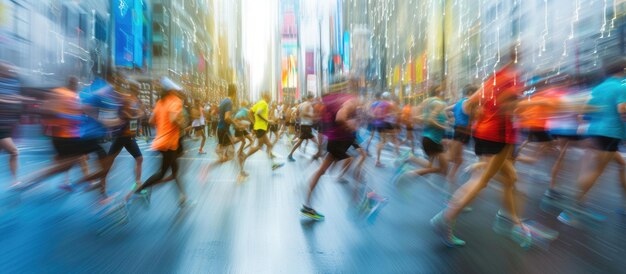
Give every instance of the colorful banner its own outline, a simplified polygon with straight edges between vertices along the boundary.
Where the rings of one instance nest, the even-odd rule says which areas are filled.
[[[312,51],[307,51],[305,54],[305,70],[307,75],[310,74],[315,74],[315,67],[314,52]]]
[[[143,5],[143,0],[134,0],[133,15],[133,19],[132,24],[133,24],[134,50],[134,56],[133,61],[136,66],[142,67],[143,63],[143,24],[144,20]]]
[[[114,0],[113,8],[115,24],[115,66],[133,67],[134,55],[135,48],[134,48],[133,25],[133,10],[134,0]]]
[[[350,33],[346,31],[345,33],[344,31],[343,42],[343,54],[342,52],[343,60],[343,67],[345,71],[349,71],[351,63],[350,62]]]
[[[137,66],[141,67],[143,64],[143,27],[144,21],[143,4],[143,0],[114,0],[113,7],[115,26],[115,44],[114,53],[116,66],[129,67]]]

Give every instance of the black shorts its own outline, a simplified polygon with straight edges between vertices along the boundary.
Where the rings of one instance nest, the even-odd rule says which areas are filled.
[[[350,157],[346,152],[354,143],[354,140],[329,140],[327,144],[327,152],[332,155],[335,160],[338,161],[346,159]]]
[[[423,149],[425,153],[428,157],[433,157],[443,152],[443,145],[439,143],[434,142],[434,141],[427,137],[423,137],[422,139],[422,143]]]
[[[491,155],[495,155],[499,153],[504,149],[507,144],[505,143],[490,141],[474,137],[475,149],[475,154],[478,156],[486,155],[487,156]]]
[[[600,136],[590,136],[591,143],[593,148],[602,151],[610,152],[614,152],[618,151],[620,143],[623,141],[620,139],[610,137]]]
[[[555,134],[550,135],[555,139],[565,139],[571,141],[580,141],[584,139],[585,139],[585,137],[580,135],[569,135]]]
[[[454,133],[453,140],[459,141],[460,142],[464,144],[468,144],[470,139],[470,132],[468,128],[466,127],[459,126],[455,126],[454,129]]]
[[[266,130],[258,129],[256,130],[255,131],[255,132],[257,139],[262,138],[266,135],[267,131]]]
[[[98,139],[91,139],[69,138],[53,138],[52,141],[53,146],[56,151],[58,156],[62,158],[86,155],[92,153],[96,153],[99,159],[103,159],[108,155],[105,151],[100,145]]]
[[[379,132],[386,132],[392,130],[394,128],[392,124],[385,122],[384,123],[378,126],[377,126],[376,130]]]
[[[302,139],[310,139],[314,137],[312,133],[312,127],[308,125],[302,125],[301,128],[299,138]]]
[[[199,126],[193,127],[194,130],[199,131],[199,130],[203,130],[205,126],[203,125]]]
[[[232,144],[230,132],[228,129],[229,128],[218,128],[217,131],[218,140],[218,144],[223,146],[227,146]]]
[[[10,138],[12,135],[12,134],[11,130],[7,129],[0,129],[0,139]]]
[[[315,123],[312,126],[312,128],[319,132],[321,131],[321,123],[319,122]]]
[[[235,129],[235,137],[243,137],[248,135],[248,131],[244,129],[244,130]]]
[[[129,136],[124,136],[120,137],[116,137],[113,141],[109,149],[109,155],[113,155],[118,153],[124,148],[135,158],[143,157],[142,156],[142,154],[134,138]]]
[[[528,130],[527,135],[528,133],[528,141],[531,142],[548,142],[553,140],[552,136],[546,131],[544,130]]]
[[[277,124],[273,124],[269,126],[269,130],[272,132],[277,132],[279,128]]]

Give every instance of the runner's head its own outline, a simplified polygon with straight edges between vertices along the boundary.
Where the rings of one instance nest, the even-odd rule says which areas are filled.
[[[619,77],[622,76],[626,75],[625,71],[626,69],[626,58],[622,57],[618,57],[620,58],[613,58],[605,60],[603,68],[606,77],[615,76]]]
[[[183,96],[182,91],[182,87],[177,84],[169,78],[168,77],[164,77],[160,79],[160,83],[163,91],[163,95],[172,94],[176,95],[182,98]]]
[[[268,103],[270,103],[271,99],[271,96],[269,92],[267,91],[263,91],[261,94],[262,99],[266,101]]]
[[[444,91],[442,87],[440,86],[434,86],[430,88],[428,95],[430,97],[443,97]]]
[[[70,76],[68,79],[67,88],[70,90],[75,92],[78,91],[78,78],[74,76]]]
[[[140,83],[133,79],[128,79],[127,81],[129,85],[129,90],[131,95],[136,96],[138,96],[140,92]]]
[[[235,98],[237,93],[237,88],[235,84],[229,84],[228,89],[228,94],[227,96],[232,99],[233,98]]]
[[[469,84],[463,88],[463,96],[466,97],[467,97],[473,94],[478,88],[476,86]]]

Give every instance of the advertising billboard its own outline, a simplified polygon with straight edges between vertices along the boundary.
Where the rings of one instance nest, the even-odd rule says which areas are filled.
[[[114,25],[115,43],[114,53],[116,66],[127,67],[133,67],[133,65],[142,66],[143,60],[143,0],[113,0]]]

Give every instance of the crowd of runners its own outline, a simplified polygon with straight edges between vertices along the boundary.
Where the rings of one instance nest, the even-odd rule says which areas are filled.
[[[189,207],[190,198],[179,175],[179,158],[186,152],[182,147],[187,137],[200,142],[198,154],[214,153],[204,150],[208,138],[216,138],[215,161],[202,165],[199,177],[201,182],[209,182],[221,174],[215,174],[216,167],[231,161],[237,165],[237,183],[248,181],[247,160],[261,150],[265,150],[269,169],[273,171],[297,161],[313,146],[311,165],[318,167],[308,175],[306,192],[300,212],[307,218],[323,220],[324,216],[314,208],[312,196],[321,178],[334,165],[340,170],[338,180],[345,183],[354,182],[354,198],[367,214],[372,214],[388,200],[368,185],[363,175],[368,156],[372,158],[372,169],[396,169],[394,177],[377,179],[392,184],[429,175],[447,190],[445,206],[430,222],[436,233],[448,247],[465,245],[465,241],[455,236],[455,221],[462,212],[468,212],[477,195],[493,180],[502,184],[502,205],[495,217],[495,231],[508,234],[526,248],[538,238],[546,237],[546,229],[521,216],[516,199],[517,164],[533,165],[546,162],[545,155],[556,154],[541,207],[558,209],[554,217],[567,225],[578,226],[587,222],[603,222],[607,216],[585,203],[586,195],[610,163],[618,166],[618,180],[626,190],[625,163],[619,150],[625,134],[624,117],[626,110],[625,61],[619,59],[604,63],[604,77],[585,77],[577,75],[553,75],[528,79],[514,60],[506,64],[484,81],[455,90],[442,86],[424,87],[422,99],[401,99],[390,92],[359,93],[355,83],[344,78],[334,81],[319,98],[306,93],[300,102],[286,103],[276,102],[269,92],[261,92],[257,101],[252,103],[238,96],[236,85],[229,85],[225,98],[214,104],[190,100],[179,84],[166,77],[159,79],[160,97],[151,110],[139,99],[139,83],[129,77],[117,74],[81,87],[76,78],[70,77],[65,86],[53,89],[42,98],[27,98],[20,95],[18,78],[7,65],[0,65],[0,148],[10,154],[8,167],[12,176],[9,192],[23,192],[49,180],[52,175],[66,173],[74,166],[80,166],[84,177],[76,180],[68,177],[58,186],[68,192],[97,191],[99,205],[106,209],[105,214],[125,212],[118,222],[127,222],[127,206],[137,201],[149,204],[154,187],[172,181],[176,184],[181,208]],[[48,168],[18,179],[18,150],[11,139],[11,131],[18,122],[22,104],[30,101],[39,101],[38,113],[56,154]],[[116,158],[124,148],[135,160],[135,166],[127,171],[135,180],[128,192],[111,195],[106,180]],[[574,183],[562,181],[560,176],[568,150],[573,148],[586,150],[575,193],[564,193],[560,186]],[[152,149],[160,154],[158,171],[145,179],[142,173],[143,156],[138,144],[138,134],[148,136],[154,127],[155,135],[149,140]],[[395,167],[380,159],[385,149],[396,155]],[[284,156],[275,155],[273,147],[287,143],[289,154]],[[466,159],[465,151],[473,151],[477,158]],[[623,203],[616,212],[624,215],[626,202]],[[102,139],[111,137],[110,145],[103,145]],[[97,159],[90,168],[89,156]]]

